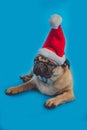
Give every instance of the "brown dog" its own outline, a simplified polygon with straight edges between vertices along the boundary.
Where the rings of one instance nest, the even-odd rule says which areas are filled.
[[[40,55],[36,57],[34,61],[34,67],[30,75],[26,75],[21,77],[25,83],[21,85],[16,87],[12,87],[6,90],[6,94],[10,95],[14,95],[25,91],[33,90],[37,90],[44,94],[52,96],[54,96],[54,97],[46,101],[45,106],[48,108],[52,108],[58,105],[74,100],[73,85],[73,81],[71,72],[69,66],[67,59],[63,65],[59,65],[54,61],[50,59],[44,57]]]

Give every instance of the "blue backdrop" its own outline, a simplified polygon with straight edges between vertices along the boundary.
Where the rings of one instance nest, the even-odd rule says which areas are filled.
[[[74,129],[79,129],[83,130],[87,129],[87,83],[86,85],[87,77],[87,31],[87,5],[86,0],[71,0],[73,1],[67,0],[30,0],[32,1],[26,0],[0,0],[0,130],[32,130],[36,129],[40,130],[43,129],[47,129],[51,130],[56,129],[62,130],[67,129],[67,130]],[[58,13],[63,17],[63,21],[62,25],[67,41],[66,54],[70,61],[73,75],[74,79],[74,89],[76,97],[76,101],[57,107],[56,109],[50,110],[45,109],[43,106],[44,103],[49,97],[36,92],[30,92],[11,97],[7,96],[4,92],[7,87],[18,85],[23,82],[19,79],[19,75],[28,73],[33,64],[33,60],[38,50],[42,45],[46,37],[49,32],[50,28],[48,24],[48,20],[51,14],[55,14],[53,13]]]

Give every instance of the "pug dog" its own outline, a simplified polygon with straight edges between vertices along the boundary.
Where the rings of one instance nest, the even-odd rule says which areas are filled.
[[[25,91],[36,90],[46,95],[48,95],[52,97],[45,102],[45,107],[48,108],[53,108],[61,104],[72,101],[75,98],[73,90],[73,81],[72,74],[70,68],[69,61],[65,58],[65,54],[64,50],[65,46],[65,40],[63,32],[61,27],[62,17],[59,15],[55,14],[50,18],[49,23],[52,28],[42,48],[40,49],[38,54],[34,60],[34,65],[32,70],[29,75],[22,76],[21,78],[24,82],[24,84],[14,87],[12,87],[6,90],[6,94],[9,95],[14,95]]]
[[[14,87],[7,89],[5,93],[8,95],[14,95],[18,94],[22,92],[34,90],[38,91],[46,95],[48,95],[52,97],[45,102],[45,107],[48,108],[53,108],[61,104],[69,102],[75,99],[74,93],[73,90],[73,81],[72,74],[70,68],[69,62],[70,61],[66,60],[63,65],[59,65],[53,60],[49,58],[47,58],[41,55],[38,55],[34,60],[34,66],[30,74],[28,75],[21,76],[21,78],[24,82],[24,84]]]

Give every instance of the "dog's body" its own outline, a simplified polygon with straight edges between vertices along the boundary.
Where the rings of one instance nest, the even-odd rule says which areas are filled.
[[[35,58],[35,62],[34,67],[32,71],[29,75],[23,76],[21,77],[25,83],[22,85],[15,87],[11,87],[10,89],[6,90],[6,94],[11,95],[17,94],[24,91],[33,90],[37,90],[44,94],[52,96],[54,96],[54,98],[49,99],[45,104],[46,107],[48,108],[52,108],[58,105],[62,104],[66,102],[72,101],[74,99],[73,86],[73,81],[71,71],[68,66],[67,61],[62,65],[61,66],[56,64],[56,62],[50,59],[44,58],[44,57],[39,55],[39,56]]]

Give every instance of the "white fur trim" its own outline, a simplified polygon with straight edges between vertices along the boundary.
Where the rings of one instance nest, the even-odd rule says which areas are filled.
[[[57,29],[58,27],[62,22],[62,17],[60,15],[56,14],[52,15],[49,21],[49,23],[52,27],[53,28]]]
[[[43,56],[51,59],[55,61],[60,65],[61,65],[66,61],[64,60],[66,59],[64,54],[63,57],[60,57],[50,50],[45,48],[41,48],[38,53],[38,54],[43,55]]]

